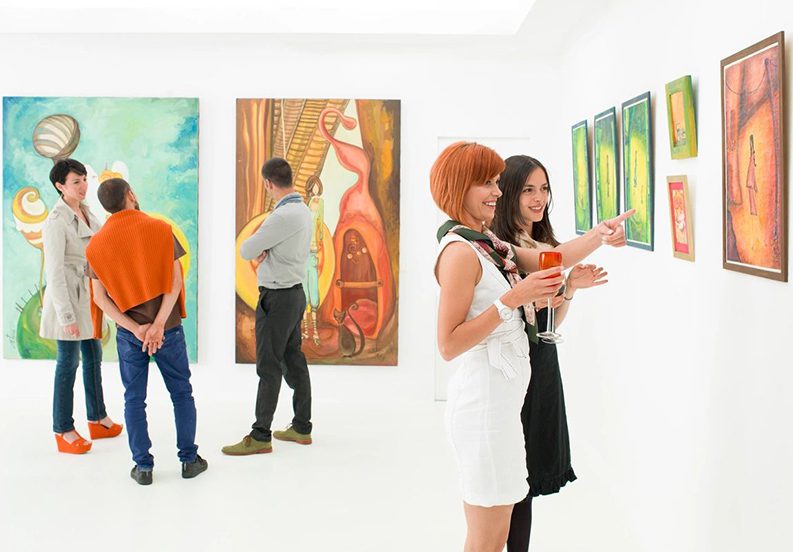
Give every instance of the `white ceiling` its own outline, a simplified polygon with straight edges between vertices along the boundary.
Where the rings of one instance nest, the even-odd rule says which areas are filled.
[[[69,8],[64,8],[64,0],[1,0],[0,5],[0,33],[228,33],[426,35],[514,35],[525,20],[536,0],[227,0],[203,3],[198,0],[139,0],[134,2],[117,0],[77,0],[68,2]]]

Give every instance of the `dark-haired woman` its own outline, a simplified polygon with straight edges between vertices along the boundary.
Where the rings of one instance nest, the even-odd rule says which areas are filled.
[[[567,483],[577,479],[571,464],[569,440],[562,384],[556,346],[536,339],[536,331],[544,329],[547,322],[548,310],[538,305],[534,328],[529,328],[531,377],[521,414],[524,433],[530,492],[524,500],[516,504],[513,509],[507,546],[508,552],[528,551],[531,526],[531,506],[533,497],[556,493]],[[548,217],[551,191],[546,169],[538,160],[520,154],[505,160],[506,167],[499,184],[503,195],[498,202],[492,229],[500,239],[524,247],[539,249],[552,249],[559,245]],[[607,273],[594,265],[576,265],[571,270],[561,293],[552,302],[557,327],[562,322],[569,308],[576,290],[604,284]]]
[[[80,161],[65,159],[57,162],[50,173],[50,179],[60,197],[48,216],[42,230],[46,277],[47,281],[41,317],[40,334],[43,338],[56,340],[56,364],[53,401],[53,429],[58,450],[63,453],[82,454],[90,451],[92,443],[81,436],[75,429],[73,415],[74,383],[81,354],[83,363],[83,377],[89,432],[92,439],[115,437],[121,433],[122,426],[113,422],[107,415],[102,392],[101,369],[102,352],[100,340],[93,339],[89,292],[87,285],[85,247],[92,236],[99,228],[100,224],[84,202],[87,191],[86,168]]]

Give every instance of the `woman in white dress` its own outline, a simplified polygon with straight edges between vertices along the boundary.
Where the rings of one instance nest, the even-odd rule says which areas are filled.
[[[431,191],[436,204],[452,219],[441,227],[437,236],[440,243],[435,273],[440,289],[437,336],[440,353],[446,361],[462,355],[463,362],[448,384],[447,431],[458,463],[467,527],[465,552],[501,551],[506,541],[513,505],[528,495],[524,442],[520,413],[530,377],[528,338],[524,330],[524,318],[534,316],[530,302],[553,297],[562,285],[560,267],[538,272],[538,250],[516,248],[499,240],[484,224],[494,217],[496,201],[501,195],[497,178],[504,169],[504,162],[493,150],[475,143],[458,142],[445,149],[434,164],[430,175]],[[612,224],[558,247],[570,262],[578,262],[603,243],[624,245],[624,231],[616,218]],[[519,271],[531,272],[525,279],[520,278]]]

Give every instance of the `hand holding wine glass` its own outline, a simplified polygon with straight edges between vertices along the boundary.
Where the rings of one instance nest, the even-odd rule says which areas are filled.
[[[524,278],[514,287],[502,297],[502,302],[506,305],[512,308],[516,308],[522,305],[528,305],[535,301],[543,301],[554,297],[558,292],[564,281],[560,266],[554,268],[538,271],[530,274]]]

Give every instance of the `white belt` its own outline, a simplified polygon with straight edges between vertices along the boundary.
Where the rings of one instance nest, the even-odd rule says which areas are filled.
[[[470,349],[471,352],[487,350],[488,361],[490,365],[501,371],[505,378],[508,380],[514,379],[519,373],[519,368],[515,366],[509,357],[505,357],[502,353],[502,345],[507,344],[511,345],[519,357],[524,358],[528,363],[528,337],[525,332],[522,324],[511,331],[494,335]]]

